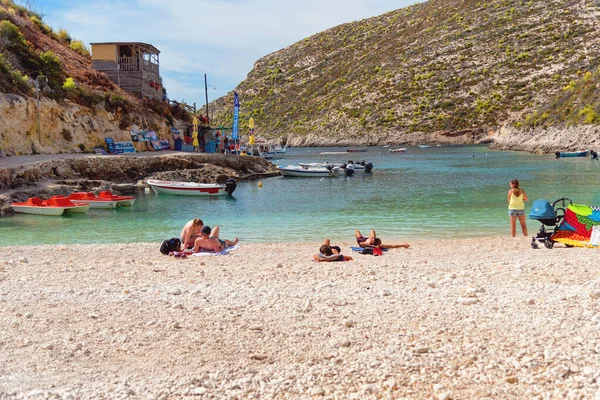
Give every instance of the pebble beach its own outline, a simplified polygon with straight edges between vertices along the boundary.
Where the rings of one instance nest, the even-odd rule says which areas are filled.
[[[529,238],[496,237],[492,238],[410,242],[411,248],[391,250],[378,257],[350,253],[351,242],[337,244],[355,261],[324,263],[311,261],[322,240],[309,244],[244,244],[227,256],[177,258],[159,254],[160,243],[24,246],[3,247],[0,263],[0,399],[127,399],[170,399],[191,398],[226,399],[600,399],[600,272],[597,267],[598,249],[556,247],[531,250]]]

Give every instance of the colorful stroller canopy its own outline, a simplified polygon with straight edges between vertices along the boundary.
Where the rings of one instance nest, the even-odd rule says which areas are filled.
[[[556,221],[556,213],[554,209],[551,204],[547,200],[543,199],[538,199],[540,200],[535,200],[532,204],[532,208],[528,218],[542,220],[552,220]]]
[[[597,247],[600,243],[600,207],[592,207],[576,204],[571,204],[566,208],[564,219],[556,230],[555,234],[551,237],[551,240],[573,246],[582,247]]]

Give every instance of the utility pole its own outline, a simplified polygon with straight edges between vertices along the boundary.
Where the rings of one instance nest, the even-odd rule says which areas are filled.
[[[39,81],[41,77],[47,84],[48,80],[47,77],[43,75],[38,75],[36,78],[35,82],[36,90],[36,100],[37,120],[37,124],[38,136],[40,147],[41,145],[41,137],[40,118],[40,114],[39,93]]]
[[[204,74],[205,86],[206,108],[206,113],[207,125],[210,126],[209,118],[208,103],[207,83],[207,78],[206,74]]]

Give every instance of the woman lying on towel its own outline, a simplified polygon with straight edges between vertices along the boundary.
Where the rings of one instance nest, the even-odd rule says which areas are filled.
[[[321,262],[349,261],[353,261],[352,257],[342,255],[341,250],[339,246],[331,246],[329,239],[325,239],[324,243],[319,250],[319,254],[315,254],[313,257],[314,261]]]

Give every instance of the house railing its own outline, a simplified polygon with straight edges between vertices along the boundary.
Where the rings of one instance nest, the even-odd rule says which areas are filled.
[[[139,59],[136,57],[119,57],[119,65],[121,71],[136,71],[140,70]],[[154,74],[158,76],[159,74],[159,66],[156,64],[146,60],[143,61],[142,69],[147,72]]]
[[[137,57],[119,57],[119,62],[120,70],[125,71],[134,71],[139,70],[139,61]]]

